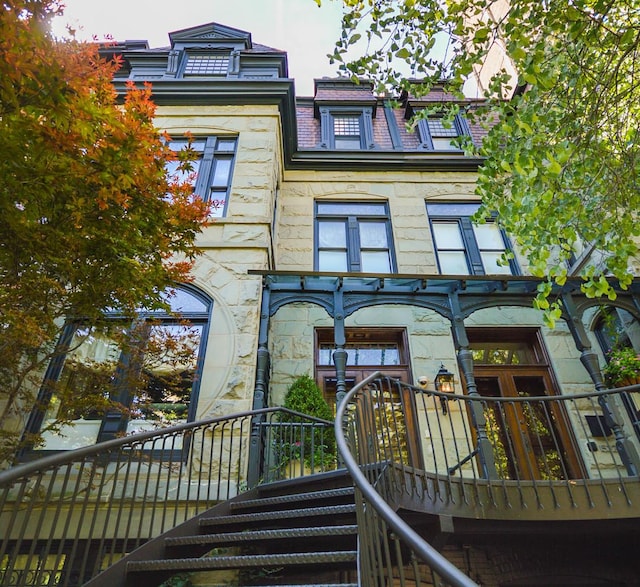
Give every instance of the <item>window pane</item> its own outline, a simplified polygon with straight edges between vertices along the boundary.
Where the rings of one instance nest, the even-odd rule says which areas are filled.
[[[346,252],[336,251],[319,251],[318,258],[318,271],[324,271],[347,272],[347,259]]]
[[[480,252],[484,268],[486,274],[511,274],[511,269],[509,264],[502,266],[498,265],[498,260],[501,258],[502,254],[501,252]]]
[[[427,122],[428,122],[429,130],[433,138],[434,137],[458,137],[458,132],[456,128],[453,124],[447,128],[443,123],[443,119],[439,118],[429,118]]]
[[[102,419],[102,413],[78,408],[75,400],[80,397],[86,398],[90,395],[98,399],[107,399],[112,388],[113,378],[120,363],[121,349],[117,342],[103,335],[97,335],[84,328],[78,328],[74,334],[70,346],[71,350],[67,355],[48,407],[44,415],[42,434],[44,442],[42,448],[46,450],[69,450],[91,445],[97,441]],[[74,425],[64,426],[56,434],[45,429],[64,415],[74,420]]]
[[[382,216],[386,216],[386,204],[364,203],[355,204],[349,203],[326,202],[326,203],[317,203],[317,213],[325,215],[352,215],[363,216],[367,215]]]
[[[451,139],[445,138],[432,137],[432,141],[434,150],[461,150],[457,146],[453,144]]]
[[[196,180],[201,161],[199,158],[190,162],[191,171],[183,170],[179,169],[180,162],[176,161],[170,161],[165,164],[165,166],[170,181],[177,181],[181,183],[188,181],[190,184],[195,185]]]
[[[497,342],[471,342],[470,347],[473,354],[474,362],[480,364],[533,364],[537,362],[533,348],[527,342]]]
[[[216,147],[216,151],[223,152],[231,152],[235,151],[236,139],[218,139]]]
[[[388,247],[386,227],[386,223],[382,222],[360,222],[359,225],[360,243],[362,248],[382,248],[386,249]]]
[[[216,158],[215,162],[215,166],[214,173],[211,185],[215,187],[227,186],[231,169],[231,159],[226,159]]]
[[[208,314],[208,306],[201,300],[186,290],[175,288],[168,293],[164,293],[162,297],[170,304],[171,311],[177,313],[197,313]]]
[[[179,151],[189,146],[191,150],[198,152],[203,152],[206,144],[206,139],[195,139],[190,142],[185,140],[177,141],[171,141],[169,144],[169,148],[173,151]]]
[[[334,133],[336,137],[340,135],[350,135],[352,136],[360,134],[360,117],[351,115],[334,115]]]
[[[334,348],[332,347],[324,347],[319,350],[318,365],[333,365],[332,355]]]
[[[212,54],[210,55],[190,55],[184,70],[184,75],[226,75],[228,68],[229,57],[225,55],[218,55]]]
[[[196,373],[197,361],[203,328],[203,324],[161,324],[151,327],[145,347],[145,353],[142,368],[142,378],[135,392],[132,408],[132,419],[128,424],[127,431],[131,433],[179,423],[186,421],[191,398],[192,387]]]
[[[459,226],[457,222],[433,222],[432,225],[437,247],[439,249],[464,249],[464,245],[461,236]]]
[[[473,215],[478,209],[479,205],[478,204],[464,203],[427,203],[427,209],[428,215],[431,217],[437,216],[460,217]]]
[[[318,223],[318,242],[320,248],[346,248],[346,226],[344,222],[333,222],[323,221]]]
[[[334,145],[336,149],[351,149],[356,150],[361,148],[361,142],[359,138],[339,137],[335,137]]]
[[[474,232],[479,248],[481,249],[504,250],[504,243],[499,227],[493,222],[489,222],[484,224],[474,226]]]
[[[373,347],[371,348],[361,348],[357,349],[357,365],[373,365],[377,366],[390,365],[399,365],[399,357],[397,348],[380,348]]]
[[[379,252],[367,251],[363,251],[361,254],[361,263],[362,271],[366,273],[391,273],[391,265],[388,251]]]
[[[464,251],[438,251],[438,258],[440,265],[441,273],[445,274],[462,275],[469,275],[469,270]]]

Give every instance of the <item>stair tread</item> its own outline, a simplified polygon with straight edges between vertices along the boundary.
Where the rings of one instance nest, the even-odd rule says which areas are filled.
[[[200,570],[210,570],[273,565],[293,565],[347,562],[355,562],[357,558],[357,550],[337,551],[306,553],[291,553],[271,555],[254,555],[220,556],[161,560],[139,561],[132,561],[127,563],[127,571],[132,572],[141,572],[173,570],[177,571]]]
[[[180,546],[200,544],[206,544],[210,542],[238,542],[249,541],[259,539],[270,539],[303,537],[326,536],[348,535],[357,533],[357,525],[336,525],[334,526],[323,526],[300,528],[292,528],[248,531],[206,534],[191,536],[187,536],[172,538],[168,538],[164,541],[166,546]]]
[[[260,512],[213,517],[214,518],[202,518],[199,523],[200,526],[205,526],[218,525],[257,521],[284,519],[288,519],[300,517],[356,513],[356,509],[355,504],[347,504],[343,505],[303,508],[297,509]]]
[[[346,488],[332,489],[301,493],[289,494],[278,496],[259,498],[238,502],[231,504],[231,510],[236,510],[248,508],[298,502],[299,501],[306,501],[318,499],[327,499],[354,495],[354,490],[351,486]]]

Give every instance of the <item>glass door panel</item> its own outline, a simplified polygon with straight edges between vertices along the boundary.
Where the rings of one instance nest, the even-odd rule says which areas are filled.
[[[493,448],[496,467],[501,478],[522,480],[541,479],[557,480],[573,478],[578,474],[580,467],[570,436],[564,411],[558,402],[487,402],[485,409],[488,436]],[[516,369],[492,370],[476,367],[478,392],[485,397],[504,397],[535,398],[550,395],[551,382],[547,373],[540,369],[538,374],[532,373],[536,369],[527,369],[527,373],[518,373]]]

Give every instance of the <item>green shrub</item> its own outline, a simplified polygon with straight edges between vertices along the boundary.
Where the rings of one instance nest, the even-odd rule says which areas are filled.
[[[312,378],[308,375],[302,375],[295,380],[290,387],[285,397],[284,407],[289,409],[295,411],[319,418],[329,420],[333,419],[332,410],[324,398],[320,389]]]
[[[280,418],[281,427],[277,439],[280,447],[281,465],[285,466],[289,461],[302,458],[306,464],[320,470],[331,468],[335,463],[335,439],[332,427],[313,426],[302,425],[309,420],[285,412]],[[284,407],[290,410],[329,421],[333,421],[333,414],[331,408],[324,398],[320,389],[312,378],[308,375],[304,375],[297,378],[290,387],[285,397]]]

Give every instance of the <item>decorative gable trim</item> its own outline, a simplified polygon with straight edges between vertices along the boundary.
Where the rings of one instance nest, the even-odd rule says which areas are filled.
[[[209,23],[202,25],[169,33],[169,37],[171,42],[172,47],[185,44],[189,45],[202,41],[209,43],[213,41],[216,46],[219,42],[226,43],[234,48],[241,50],[247,50],[252,48],[251,33],[230,27],[224,26],[217,23]]]

